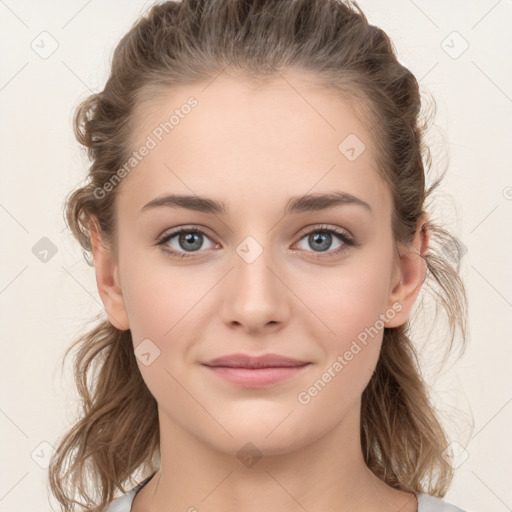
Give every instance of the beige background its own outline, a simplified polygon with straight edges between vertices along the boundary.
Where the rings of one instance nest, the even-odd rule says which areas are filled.
[[[45,463],[57,439],[72,422],[76,407],[69,362],[62,373],[60,365],[64,350],[86,326],[90,318],[102,309],[96,289],[93,270],[86,265],[78,245],[64,228],[62,209],[64,196],[84,178],[88,162],[73,137],[71,122],[73,107],[90,93],[100,91],[107,77],[109,59],[116,43],[151,2],[23,1],[0,1],[0,24],[2,65],[0,71],[1,158],[0,223],[3,245],[0,281],[1,333],[0,386],[0,511],[51,510],[47,494]],[[510,440],[512,413],[511,357],[512,283],[511,258],[512,184],[510,138],[512,131],[512,0],[455,1],[397,0],[384,2],[361,0],[360,4],[371,22],[388,31],[398,51],[400,60],[416,74],[424,91],[433,93],[439,109],[431,136],[435,159],[449,158],[450,166],[438,204],[450,227],[468,249],[461,263],[470,301],[470,340],[462,360],[452,359],[442,372],[438,371],[442,344],[434,336],[428,340],[417,329],[427,381],[432,385],[432,397],[448,430],[459,463],[453,484],[445,499],[473,512],[504,512],[512,508],[512,448]],[[57,251],[43,263],[36,255],[47,236]]]

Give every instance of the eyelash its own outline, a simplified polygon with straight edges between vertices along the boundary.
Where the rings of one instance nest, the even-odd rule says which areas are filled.
[[[336,235],[343,243],[343,245],[333,251],[320,252],[315,258],[333,257],[341,254],[345,252],[351,247],[355,247],[358,245],[355,240],[343,231],[330,227],[322,225],[305,233],[300,237],[299,241],[307,236],[315,233],[330,234]],[[210,238],[205,232],[195,227],[191,227],[183,226],[167,234],[165,234],[156,241],[155,245],[162,246],[162,249],[172,257],[181,258],[181,259],[185,258],[194,257],[194,253],[202,251],[194,251],[190,253],[180,252],[164,247],[167,242],[181,233],[186,233],[201,234],[208,238]]]

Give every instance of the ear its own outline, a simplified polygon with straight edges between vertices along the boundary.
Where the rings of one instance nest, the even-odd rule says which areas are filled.
[[[107,316],[111,324],[118,329],[123,330],[129,329],[129,323],[121,288],[119,284],[119,279],[118,266],[113,255],[105,247],[101,239],[100,230],[96,219],[92,217],[89,222],[89,230],[96,274],[96,282],[100,296],[106,311]]]
[[[428,250],[430,237],[427,218],[424,214],[418,221],[417,228],[413,241],[411,245],[406,245],[402,244],[398,250],[399,254],[395,269],[395,281],[389,299],[389,305],[393,310],[397,312],[395,316],[384,323],[385,327],[390,328],[400,326],[406,322],[417,298],[426,275],[426,263],[423,258]]]

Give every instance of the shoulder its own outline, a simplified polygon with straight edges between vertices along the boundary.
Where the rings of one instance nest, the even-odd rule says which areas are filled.
[[[132,490],[116,498],[112,501],[110,503],[106,508],[105,512],[130,512],[133,501],[136,493],[136,489],[132,489]]]
[[[133,502],[137,493],[143,486],[147,484],[154,475],[153,473],[129,491],[111,501],[104,512],[130,512],[132,507]]]
[[[468,512],[462,509],[439,498],[423,493],[417,494],[418,504],[418,512]]]

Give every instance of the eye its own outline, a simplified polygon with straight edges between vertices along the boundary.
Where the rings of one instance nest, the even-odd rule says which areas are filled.
[[[201,252],[205,240],[210,240],[211,243],[210,248],[220,245],[212,242],[210,238],[201,230],[196,227],[190,227],[184,226],[165,234],[157,240],[156,245],[162,247],[162,249],[173,257],[186,258],[196,256],[192,253]],[[300,241],[306,238],[306,243],[312,247],[316,257],[330,257],[338,255],[357,245],[356,241],[346,232],[336,228],[325,226],[318,226],[301,237]],[[339,242],[335,250],[328,251],[333,242],[333,235]],[[321,254],[326,252],[325,256]]]
[[[192,256],[192,254],[187,254],[187,252],[191,252],[191,253],[200,251],[205,239],[210,240],[208,236],[202,231],[198,229],[184,226],[177,229],[170,233],[164,235],[157,241],[156,245],[163,246],[162,249],[174,256],[184,258]],[[213,247],[215,244],[211,243]],[[186,252],[182,252],[183,249]]]
[[[346,251],[351,247],[357,245],[354,239],[347,233],[339,229],[326,226],[320,226],[306,233],[301,239],[302,240],[306,239],[306,242],[309,246],[314,248],[314,252],[318,254],[314,257],[324,257],[320,254],[326,252],[326,257],[330,257],[338,255]],[[333,242],[333,236],[341,241],[335,249],[331,251],[328,250],[331,246]]]

